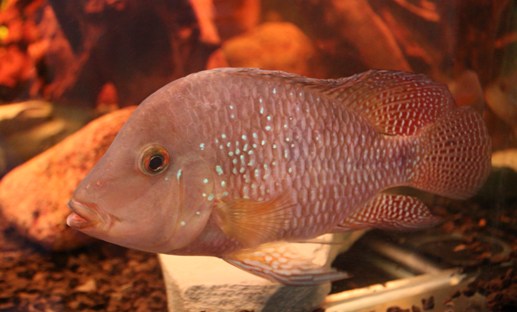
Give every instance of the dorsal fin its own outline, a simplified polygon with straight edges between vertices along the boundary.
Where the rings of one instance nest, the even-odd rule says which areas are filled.
[[[334,100],[366,118],[379,132],[389,135],[414,135],[427,125],[439,119],[445,114],[455,109],[455,104],[453,98],[446,85],[433,81],[425,75],[398,71],[380,70],[371,70],[345,78],[335,79],[314,79],[278,71],[267,71],[255,69],[232,69],[218,70],[237,75],[251,75],[257,78],[287,82],[313,91]]]
[[[366,72],[349,77],[336,80],[326,80],[329,84],[323,92],[366,118],[381,132],[388,135],[413,135],[428,124],[438,119],[447,112],[453,110],[455,106],[452,96],[445,85],[434,81],[424,75],[411,73],[381,70],[371,70]]]

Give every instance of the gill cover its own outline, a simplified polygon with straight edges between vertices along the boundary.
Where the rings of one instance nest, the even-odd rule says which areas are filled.
[[[199,235],[205,227],[212,211],[214,196],[214,179],[213,174],[206,162],[198,155],[187,154],[177,160],[178,165],[176,174],[176,178],[178,183],[178,207],[179,211],[174,234],[175,240],[174,249],[185,247]]]

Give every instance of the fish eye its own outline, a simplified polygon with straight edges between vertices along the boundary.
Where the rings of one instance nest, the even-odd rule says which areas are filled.
[[[145,174],[150,175],[156,175],[161,173],[166,170],[169,164],[170,159],[169,154],[165,148],[159,145],[151,145],[144,150],[140,159],[139,166],[140,170]]]

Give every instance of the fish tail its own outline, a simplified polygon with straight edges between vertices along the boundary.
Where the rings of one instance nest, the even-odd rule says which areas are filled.
[[[484,182],[490,171],[491,167],[490,157],[491,153],[491,145],[488,133],[481,115],[469,108],[463,107],[452,110],[441,118],[425,127],[418,135],[418,145],[415,165],[410,179],[411,185],[417,188],[444,196],[457,199],[464,199],[474,195]]]

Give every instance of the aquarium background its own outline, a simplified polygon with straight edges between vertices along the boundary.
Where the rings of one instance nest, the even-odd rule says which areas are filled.
[[[510,0],[463,0],[443,1],[421,0],[287,0],[158,0],[154,1],[122,0],[0,0],[0,172],[3,177],[0,187],[0,311],[67,311],[72,310],[131,311],[166,310],[167,306],[160,266],[157,256],[128,250],[87,238],[66,227],[67,201],[76,184],[100,156],[117,130],[115,117],[103,127],[105,135],[78,145],[76,138],[57,148],[51,148],[80,129],[91,120],[137,104],[154,91],[172,80],[200,70],[226,66],[277,69],[317,78],[345,77],[373,68],[420,72],[448,85],[458,104],[475,107],[483,113],[493,141],[493,172],[478,195],[467,201],[453,201],[426,194],[419,194],[445,222],[435,228],[413,233],[369,231],[348,251],[337,258],[334,265],[354,275],[351,279],[333,284],[332,293],[337,293],[425,273],[425,269],[409,265],[388,251],[396,248],[397,254],[416,255],[437,270],[458,269],[469,278],[464,287],[449,294],[422,294],[419,301],[393,303],[391,311],[510,311],[517,309],[517,279],[515,261],[517,240],[517,2]],[[340,297],[329,297],[328,306],[338,301]],[[38,155],[38,162],[27,162]]]

